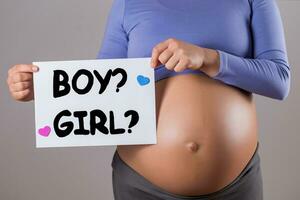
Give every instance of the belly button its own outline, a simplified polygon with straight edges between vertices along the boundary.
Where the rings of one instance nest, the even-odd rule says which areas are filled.
[[[190,151],[195,152],[197,152],[199,148],[199,144],[198,144],[195,142],[189,142],[187,145],[187,147]]]

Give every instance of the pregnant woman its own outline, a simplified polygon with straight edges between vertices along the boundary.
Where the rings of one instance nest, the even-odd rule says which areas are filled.
[[[113,174],[113,191],[116,200],[175,200],[186,199],[263,200],[262,178],[258,150],[258,127],[253,93],[274,99],[283,100],[288,96],[290,85],[290,68],[287,57],[284,33],[279,11],[275,0],[114,0],[108,18],[102,45],[98,54],[98,59],[119,58],[152,57],[149,67],[155,68],[157,135],[157,144],[149,145],[119,145],[112,160]],[[36,67],[31,65],[16,65],[9,70],[8,83],[12,95],[16,100],[25,101],[33,99],[32,74]]]

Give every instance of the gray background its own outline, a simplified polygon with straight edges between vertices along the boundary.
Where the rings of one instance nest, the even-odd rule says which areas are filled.
[[[111,171],[110,162],[115,147],[76,147],[41,149],[35,149],[34,120],[34,102],[20,103],[12,100],[9,95],[6,84],[7,70],[11,65],[35,61],[85,59],[95,59],[101,42],[107,15],[111,4],[111,0],[104,1],[96,0],[83,1],[79,0],[38,0],[0,0],[0,89],[1,93],[0,104],[0,199],[5,200],[50,200],[54,199],[71,200],[87,199],[91,200],[102,199],[113,200],[111,181]],[[300,198],[300,176],[299,172],[300,166],[299,148],[300,136],[298,131],[300,115],[299,109],[300,95],[296,93],[300,88],[300,81],[298,77],[300,70],[298,63],[300,63],[299,48],[300,22],[299,17],[300,1],[278,1],[285,29],[289,59],[292,69],[292,82],[290,94],[285,101],[279,101],[261,96],[255,95],[259,123],[260,141],[261,145],[260,152],[262,160],[265,199],[279,200],[286,199],[292,200]]]

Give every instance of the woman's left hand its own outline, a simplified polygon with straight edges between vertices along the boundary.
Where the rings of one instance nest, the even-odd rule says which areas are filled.
[[[213,67],[214,64],[215,68],[209,69],[219,70],[216,68],[218,64],[218,54],[215,50],[204,48],[172,38],[170,38],[156,45],[152,50],[151,67],[155,68],[159,65],[164,64],[167,69],[172,70],[179,72],[184,70],[188,68],[189,69],[197,70],[204,67],[206,63]],[[216,73],[215,71],[211,73]]]

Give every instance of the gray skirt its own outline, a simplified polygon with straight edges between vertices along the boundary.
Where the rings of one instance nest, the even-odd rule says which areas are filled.
[[[208,194],[196,196],[184,196],[170,193],[159,187],[153,184],[148,180],[137,172],[123,161],[118,154],[117,149],[115,152],[111,163],[112,169],[112,175],[113,191],[115,200],[180,200],[184,199],[207,200],[263,200],[263,191],[262,176],[260,166],[260,159],[258,151],[259,144],[258,142],[255,152],[250,160],[240,174],[229,184],[223,188],[215,192]]]

